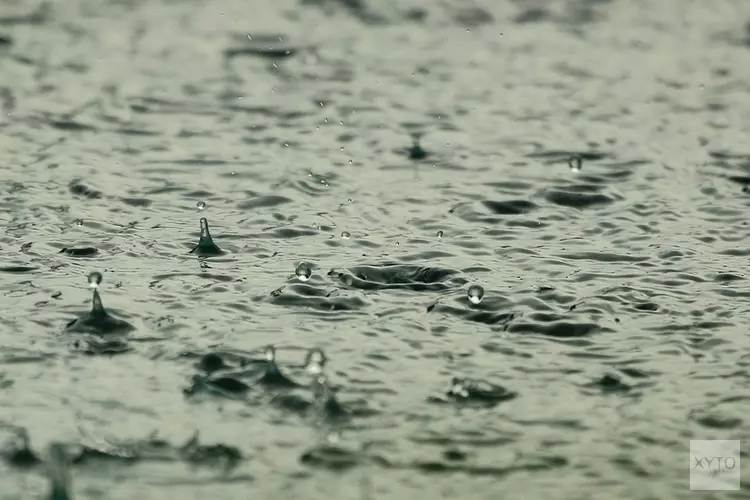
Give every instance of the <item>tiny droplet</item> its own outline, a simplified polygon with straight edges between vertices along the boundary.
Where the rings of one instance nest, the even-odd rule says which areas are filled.
[[[101,273],[94,271],[96,272],[91,272],[88,276],[88,281],[90,288],[98,288],[99,284],[101,284],[103,278]]]
[[[344,239],[349,239],[351,238],[351,234],[349,232],[345,231],[344,230],[341,234],[341,238]]]
[[[202,211],[203,210],[206,208],[206,203],[202,201],[199,201],[197,204],[197,208]]]
[[[580,172],[582,167],[582,159],[579,155],[575,155],[571,157],[570,157],[568,161],[568,164],[572,172]]]
[[[479,304],[482,300],[484,296],[484,290],[481,286],[477,285],[473,285],[468,288],[467,295],[469,301],[473,304]]]
[[[440,238],[442,238],[444,234],[445,233],[441,230],[440,229],[437,233],[437,237]]]
[[[300,262],[297,266],[295,270],[296,275],[300,281],[305,282],[309,280],[312,274],[312,269],[310,265],[304,262]]]

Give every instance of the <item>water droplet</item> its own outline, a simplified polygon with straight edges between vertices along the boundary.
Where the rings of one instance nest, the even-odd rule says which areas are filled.
[[[348,198],[347,202],[349,203],[353,203],[353,199],[352,198]]]
[[[445,233],[441,230],[440,229],[437,233],[437,237],[440,238],[442,238],[444,234]]]
[[[264,354],[266,361],[270,363],[275,362],[275,349],[273,345],[267,345],[264,351]]]
[[[323,351],[317,348],[313,348],[307,353],[305,361],[305,369],[309,374],[314,375],[318,375],[322,374],[325,365],[327,361],[327,359]]]
[[[473,285],[468,288],[467,295],[470,302],[475,305],[480,303],[482,301],[484,294],[484,290],[481,286],[477,285]]]
[[[81,226],[83,226],[83,221],[80,219],[76,219],[75,224],[80,227]]]
[[[91,272],[88,276],[88,281],[90,288],[98,288],[99,284],[101,284],[103,278],[101,273],[94,271],[96,272]]]
[[[295,272],[296,275],[300,281],[305,282],[309,280],[312,274],[312,267],[308,263],[302,262],[297,265]]]
[[[202,201],[199,201],[197,204],[197,206],[198,210],[202,211],[203,210],[206,208],[206,203]]]
[[[328,119],[326,118],[324,118],[324,122],[327,123],[328,123]]]
[[[350,165],[353,164],[353,160],[349,159],[351,160],[348,160],[348,162]]]
[[[450,147],[451,146],[450,142],[447,142],[446,145],[446,147]]]
[[[568,164],[572,172],[579,172],[581,171],[582,163],[582,159],[579,155],[575,155],[571,157],[570,157],[568,161]]]
[[[349,232],[345,231],[344,230],[341,234],[341,238],[344,239],[349,239],[351,238],[351,234]]]
[[[345,148],[342,146],[340,148],[341,151],[344,151]]]

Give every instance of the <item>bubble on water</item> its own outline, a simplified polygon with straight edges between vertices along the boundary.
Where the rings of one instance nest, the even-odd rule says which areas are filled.
[[[103,278],[101,273],[94,271],[96,272],[91,272],[88,276],[88,282],[90,287],[93,288],[98,288],[99,284],[101,284]]]
[[[442,238],[444,236],[444,232],[441,230],[440,229],[437,233],[437,237],[440,238]]]
[[[206,208],[206,203],[203,201],[199,201],[197,204],[197,206],[198,210],[202,211],[203,210]]]
[[[302,262],[297,265],[295,272],[296,275],[300,281],[305,282],[309,280],[312,274],[312,267],[308,263]]]
[[[484,289],[479,285],[473,285],[468,288],[467,295],[469,301],[473,304],[479,304],[482,300],[484,296]]]
[[[75,222],[76,225],[80,227],[81,226],[83,226],[83,221],[80,219],[76,219]]]
[[[343,231],[341,234],[341,238],[344,239],[350,239],[352,234],[347,231]]]
[[[579,155],[574,155],[569,158],[568,163],[569,167],[572,172],[580,172],[582,167],[582,159]]]

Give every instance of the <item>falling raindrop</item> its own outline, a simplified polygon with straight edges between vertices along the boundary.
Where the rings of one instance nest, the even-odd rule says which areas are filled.
[[[484,296],[484,289],[479,285],[473,285],[468,288],[467,295],[470,302],[475,305],[479,304],[482,300]]]
[[[75,224],[80,227],[81,226],[83,226],[83,221],[80,219],[76,219]]]
[[[437,233],[437,237],[440,238],[442,238],[444,234],[445,233],[441,230],[440,229]]]
[[[90,288],[98,288],[99,284],[101,284],[103,278],[101,273],[94,271],[96,272],[91,272],[88,276],[88,281]]]
[[[295,270],[295,274],[300,281],[305,282],[309,280],[312,274],[312,269],[310,265],[304,262],[300,262],[297,266]]]
[[[206,208],[206,203],[203,201],[199,201],[197,204],[197,206],[198,210],[202,211],[203,210]]]
[[[341,238],[344,239],[349,239],[351,238],[351,234],[347,231],[343,231],[341,234]]]
[[[319,375],[323,373],[323,369],[327,361],[327,359],[323,351],[317,348],[313,348],[307,353],[305,361],[305,370],[311,375],[315,376]]]
[[[274,346],[270,345],[266,346],[264,353],[265,357],[265,358],[268,363],[272,363],[275,362],[275,350]]]
[[[576,173],[581,171],[582,165],[582,159],[579,155],[575,155],[571,157],[570,157],[568,161],[568,164],[571,171]]]

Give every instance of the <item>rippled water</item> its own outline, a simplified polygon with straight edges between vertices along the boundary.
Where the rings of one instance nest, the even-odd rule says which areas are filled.
[[[750,360],[747,281],[750,135],[750,3],[736,1],[467,1],[441,2],[340,0],[220,1],[65,0],[36,8],[23,0],[0,0],[0,221],[0,284],[4,304],[0,330],[0,499],[49,498],[51,476],[79,499],[233,498],[522,498],[683,498],[688,492],[689,439],[748,439]],[[98,290],[110,315],[134,327],[97,336],[96,314],[65,327],[92,309],[86,276],[94,270],[104,274]],[[324,372],[340,406],[323,404],[332,390],[303,369],[307,350],[318,347],[328,357]],[[194,252],[203,216],[222,255],[203,257]],[[273,343],[279,372],[268,371],[263,349]],[[470,286],[483,287],[482,301],[469,301]],[[578,155],[581,171],[568,167]]]

